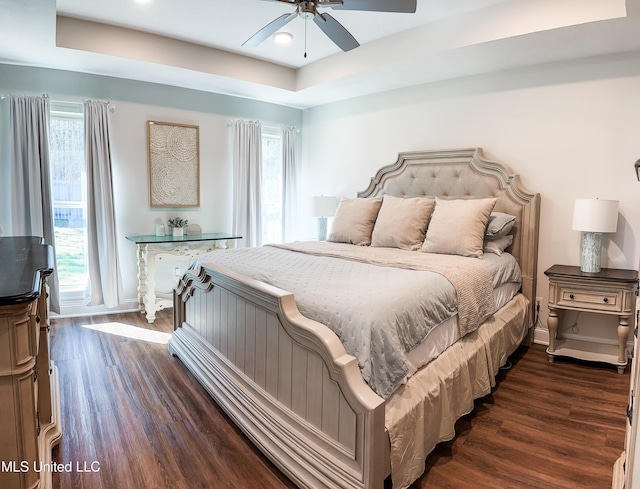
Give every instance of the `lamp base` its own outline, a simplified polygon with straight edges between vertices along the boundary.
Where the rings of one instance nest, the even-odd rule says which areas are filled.
[[[327,235],[327,218],[325,217],[318,217],[318,241],[326,241]]]
[[[582,236],[581,263],[581,271],[587,273],[597,273],[601,271],[602,233],[584,232]]]

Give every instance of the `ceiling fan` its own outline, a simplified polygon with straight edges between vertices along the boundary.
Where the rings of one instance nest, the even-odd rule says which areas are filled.
[[[359,46],[357,40],[333,17],[327,13],[320,13],[317,8],[324,7],[329,7],[336,10],[351,10],[406,13],[415,13],[417,0],[283,0],[263,0],[267,1],[275,1],[295,5],[296,10],[289,14],[284,14],[265,26],[244,42],[242,46],[257,46],[296,17],[300,16],[305,19],[313,18],[314,23],[341,49],[346,52]]]

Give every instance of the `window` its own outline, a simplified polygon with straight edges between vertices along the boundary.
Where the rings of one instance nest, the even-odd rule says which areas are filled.
[[[282,140],[280,130],[276,128],[263,127],[262,132],[262,243],[282,243],[282,197],[283,189]]]
[[[73,290],[84,290],[87,283],[87,271],[86,178],[86,168],[84,146],[84,123],[81,104],[52,102],[50,124],[50,159],[54,216],[54,229],[58,275],[62,292]]]

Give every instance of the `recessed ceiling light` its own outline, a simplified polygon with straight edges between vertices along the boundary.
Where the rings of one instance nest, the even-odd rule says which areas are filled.
[[[138,3],[149,3],[153,0],[134,0]]]
[[[276,32],[273,37],[274,37],[274,41],[278,43],[285,44],[291,42],[293,38],[292,34],[288,32]]]

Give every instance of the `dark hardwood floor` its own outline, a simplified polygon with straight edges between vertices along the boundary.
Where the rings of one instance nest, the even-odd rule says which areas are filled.
[[[54,489],[197,488],[294,488],[293,484],[261,454],[223,413],[177,359],[169,355],[166,344],[156,342],[171,332],[171,310],[160,311],[154,325],[149,325],[140,313],[78,318],[52,320],[52,356],[59,370],[61,397],[63,438],[53,453],[55,462],[72,465],[72,470],[53,474]],[[619,375],[613,367],[557,360],[555,365],[548,364],[542,345],[516,351],[511,370],[499,372],[497,387],[492,394],[476,402],[474,411],[457,422],[457,438],[439,445],[427,459],[427,472],[410,488],[538,488],[610,488],[613,465],[623,449],[629,374]],[[156,337],[142,337],[147,331]]]

